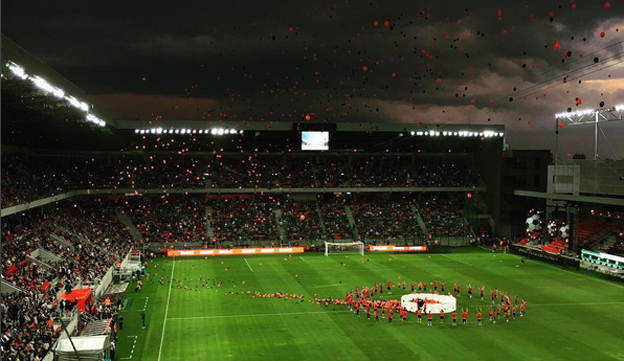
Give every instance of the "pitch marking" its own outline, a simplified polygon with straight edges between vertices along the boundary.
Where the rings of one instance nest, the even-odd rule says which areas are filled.
[[[353,312],[351,311],[322,311],[318,312],[305,312],[283,313],[257,314],[249,314],[227,315],[205,316],[191,317],[173,318],[169,318],[169,320],[182,320],[205,319],[230,318],[253,317],[261,317],[282,316],[299,315],[322,314],[340,313]]]
[[[132,359],[135,346],[136,346],[136,344],[138,336],[126,336],[130,338],[135,337],[134,342],[132,347],[133,349],[132,349],[130,357],[123,357],[119,359]]]
[[[437,255],[440,255],[447,258],[459,263],[472,267],[474,266],[472,265],[462,261],[460,261],[454,258],[444,254],[441,253]]]
[[[172,271],[171,270],[170,282],[167,300],[165,313],[162,330],[160,344],[159,348],[158,361],[160,361],[161,357],[163,343],[168,313],[169,304],[173,282],[173,277],[175,266],[175,258],[174,256]]]
[[[248,259],[244,259],[251,272],[255,272],[254,271],[247,260]]]

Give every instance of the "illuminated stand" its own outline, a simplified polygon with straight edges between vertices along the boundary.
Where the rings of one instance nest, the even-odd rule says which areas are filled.
[[[401,306],[410,312],[417,312],[419,304],[418,305],[418,300],[424,301],[423,306],[426,302],[426,306],[427,314],[430,310],[434,314],[439,314],[441,309],[446,313],[455,311],[457,308],[457,303],[456,298],[450,295],[444,295],[425,293],[415,293],[411,294],[408,294],[401,297]],[[426,301],[434,301],[433,303],[429,303]]]

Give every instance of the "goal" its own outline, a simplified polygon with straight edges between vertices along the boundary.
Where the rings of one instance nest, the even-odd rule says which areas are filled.
[[[329,256],[329,254],[338,252],[342,254],[358,254],[364,257],[364,245],[362,242],[342,243],[337,243],[325,242],[325,256]]]

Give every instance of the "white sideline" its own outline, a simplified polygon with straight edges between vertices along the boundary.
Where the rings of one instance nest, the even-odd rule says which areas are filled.
[[[254,271],[250,265],[246,258],[244,259],[251,272],[255,272]]]
[[[205,319],[228,318],[256,317],[284,316],[293,315],[300,315],[321,314],[344,313],[349,312],[353,312],[346,310],[344,311],[326,311],[304,312],[282,313],[258,314],[249,314],[227,315],[204,316],[173,318],[169,318],[169,320],[182,320]]]
[[[169,304],[170,299],[171,291],[173,287],[173,277],[175,266],[175,256],[173,260],[173,265],[170,278],[170,282],[167,300],[165,313],[160,343],[158,357],[158,361],[160,361],[161,357],[162,348],[164,339],[165,329],[167,320]]]

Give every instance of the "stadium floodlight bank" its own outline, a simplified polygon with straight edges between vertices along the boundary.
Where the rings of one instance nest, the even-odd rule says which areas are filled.
[[[363,242],[339,243],[325,242],[325,256],[329,256],[330,253],[353,254],[358,254],[364,257],[364,246]]]

